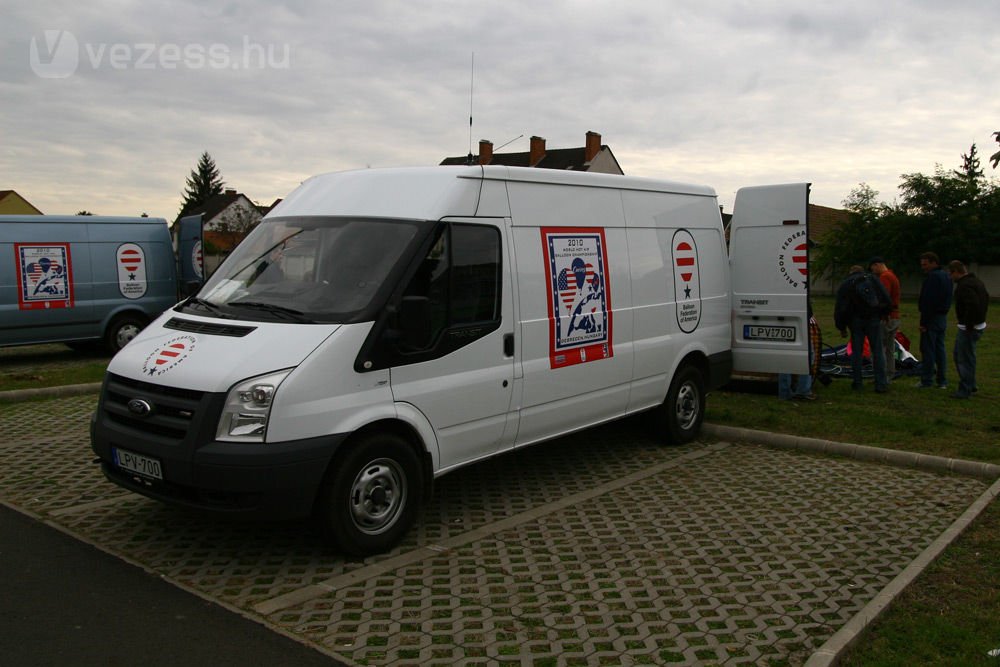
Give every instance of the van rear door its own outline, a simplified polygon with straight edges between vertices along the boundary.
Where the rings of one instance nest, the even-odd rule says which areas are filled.
[[[808,373],[808,226],[807,215],[810,183],[742,188],[737,192],[731,224],[729,245],[732,288],[733,373]]]

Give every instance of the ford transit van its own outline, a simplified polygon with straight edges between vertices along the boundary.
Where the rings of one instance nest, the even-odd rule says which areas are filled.
[[[487,166],[355,171],[312,177],[291,194],[238,246],[199,292],[162,315],[111,361],[92,426],[92,443],[106,477],[123,487],[168,503],[225,512],[275,517],[318,515],[341,550],[364,555],[390,549],[411,526],[434,478],[471,463],[639,412],[652,411],[665,439],[680,444],[696,437],[705,412],[706,392],[726,382],[734,370],[807,373],[806,184],[745,189],[737,195],[729,255],[716,194],[706,187],[620,176]]]

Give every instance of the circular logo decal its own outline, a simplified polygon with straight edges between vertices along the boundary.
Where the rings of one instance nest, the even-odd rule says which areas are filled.
[[[778,258],[778,268],[783,278],[792,286],[805,288],[808,277],[808,244],[806,238],[806,232],[804,229],[796,232],[785,240],[781,246]]]
[[[157,376],[167,372],[184,361],[195,348],[196,340],[193,336],[184,335],[173,338],[153,351],[145,360],[142,371],[144,375]]]

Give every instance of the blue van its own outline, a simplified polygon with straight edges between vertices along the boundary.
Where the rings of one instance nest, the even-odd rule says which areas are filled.
[[[60,342],[72,345],[102,343],[113,352],[120,350],[151,320],[178,301],[178,272],[169,229],[164,218],[76,216],[1,215],[0,220],[0,346]]]

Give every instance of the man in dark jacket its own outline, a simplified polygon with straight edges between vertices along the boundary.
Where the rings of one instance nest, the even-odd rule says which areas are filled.
[[[920,257],[920,265],[926,276],[921,288],[918,304],[920,315],[921,380],[917,386],[921,388],[933,387],[936,379],[937,388],[947,388],[946,369],[945,335],[947,324],[947,314],[951,306],[952,294],[952,284],[949,275],[941,268],[938,256],[932,252],[925,252]]]
[[[958,326],[958,331],[954,347],[954,359],[959,379],[958,390],[951,395],[955,398],[967,399],[977,391],[975,374],[976,366],[976,345],[986,327],[986,315],[988,307],[989,295],[982,281],[973,274],[968,272],[965,264],[957,260],[949,262],[948,268],[951,278],[955,283],[954,299]]]
[[[847,336],[847,328],[851,333],[851,347],[852,389],[860,391],[863,387],[862,378],[862,368],[865,338],[868,338],[875,376],[875,392],[882,393],[888,392],[884,350],[881,340],[881,318],[883,314],[878,306],[865,300],[861,295],[861,287],[866,286],[877,299],[888,308],[891,300],[878,278],[864,272],[860,265],[850,267],[850,274],[840,285],[837,292],[834,317],[836,326],[843,336]]]

